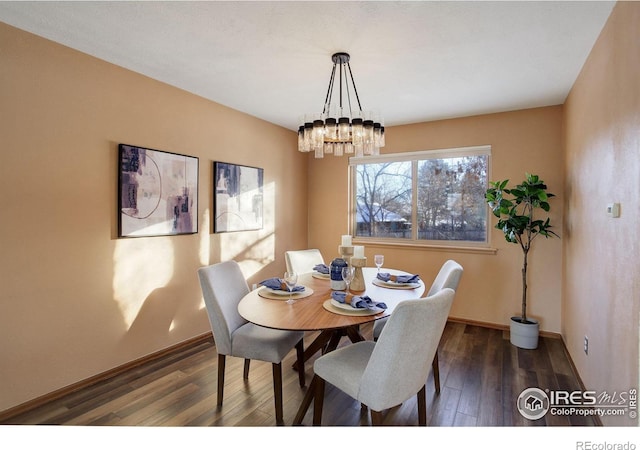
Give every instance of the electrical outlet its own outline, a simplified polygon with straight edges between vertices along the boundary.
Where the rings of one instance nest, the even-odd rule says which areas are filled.
[[[606,210],[607,216],[614,218],[619,218],[620,216],[620,203],[609,203],[611,204],[607,204],[607,208]]]
[[[589,342],[588,338],[585,334],[584,339],[584,351],[588,356],[588,352]]]

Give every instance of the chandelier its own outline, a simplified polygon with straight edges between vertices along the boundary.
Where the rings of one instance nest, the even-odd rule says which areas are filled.
[[[344,154],[352,154],[356,156],[371,155],[378,155],[380,148],[385,145],[384,128],[379,118],[371,112],[363,112],[360,102],[349,62],[351,56],[347,53],[340,52],[332,55],[333,67],[322,113],[310,114],[305,115],[298,130],[298,149],[302,152],[314,152],[316,158],[323,158],[325,153],[340,156]],[[333,92],[336,82],[336,71],[338,72],[339,104],[333,106],[332,101]],[[353,109],[351,103],[352,92],[357,102],[357,109]],[[346,98],[346,104],[343,104],[343,93]],[[348,88],[350,80],[352,89]]]

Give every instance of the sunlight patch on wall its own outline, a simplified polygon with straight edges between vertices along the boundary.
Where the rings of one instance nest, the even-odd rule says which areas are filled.
[[[275,214],[273,206],[275,202],[275,183],[271,182],[264,185],[263,190],[264,206],[263,215],[263,229],[259,230],[235,233],[220,233],[220,261],[234,260],[239,263],[245,277],[249,278],[257,273],[267,265],[273,262],[275,258]]]
[[[245,277],[248,278],[256,274],[273,261],[274,259],[273,255],[275,246],[275,236],[273,233],[254,242],[252,246],[245,251],[243,259],[236,259],[240,266]]]
[[[174,271],[174,253],[173,245],[169,238],[153,237],[155,238],[145,238],[123,239],[117,241],[114,252],[114,271],[113,286],[114,298],[117,302],[127,326],[131,326],[148,296],[156,289],[166,286],[172,278]]]
[[[211,211],[207,207],[203,213],[201,217],[201,221],[199,235],[200,244],[199,245],[199,260],[201,265],[205,266],[210,264],[210,247],[211,243],[210,226],[210,219]]]
[[[199,261],[201,266],[206,266],[211,264],[211,224],[210,222],[211,212],[209,208],[205,208],[201,216],[201,223],[199,233]],[[200,303],[197,310],[202,310],[206,309],[203,297],[200,297]]]

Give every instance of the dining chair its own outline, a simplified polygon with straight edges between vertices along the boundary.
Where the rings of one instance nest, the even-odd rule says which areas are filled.
[[[315,385],[313,425],[321,425],[325,385],[329,383],[347,394],[371,410],[371,421],[373,425],[382,425],[382,411],[403,403],[413,395],[417,395],[419,425],[426,426],[426,379],[445,326],[455,293],[452,289],[446,288],[431,296],[414,300],[402,301],[395,307],[377,341],[364,341],[340,348],[318,358],[314,363],[314,379],[311,384]]]
[[[324,264],[324,260],[321,253],[318,249],[307,249],[303,250],[293,250],[285,252],[286,267],[288,272],[294,271],[299,274],[312,272],[314,267],[319,264]]]
[[[445,288],[449,288],[457,291],[458,286],[463,272],[463,268],[460,264],[453,260],[447,260],[441,267],[429,290],[426,295],[427,297],[431,296]],[[437,349],[436,351],[432,365],[433,369],[434,382],[436,394],[440,394],[439,366]],[[384,318],[374,322],[373,333],[374,340],[377,340],[388,319]]]
[[[297,366],[300,387],[304,387],[305,383],[303,352],[303,332],[272,329],[259,326],[245,320],[238,312],[238,303],[249,291],[248,285],[237,262],[232,260],[198,268],[198,275],[218,355],[217,407],[221,407],[223,402],[225,368],[226,356],[245,358],[243,378],[248,380],[250,361],[253,359],[272,363],[276,420],[278,425],[283,424],[282,369],[281,362],[294,346],[297,352]]]

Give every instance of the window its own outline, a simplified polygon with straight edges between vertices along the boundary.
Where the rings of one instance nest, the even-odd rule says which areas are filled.
[[[350,159],[352,180],[353,218],[354,237],[438,245],[478,245],[487,244],[487,207],[483,197],[488,185],[490,146],[476,147],[383,155]]]

